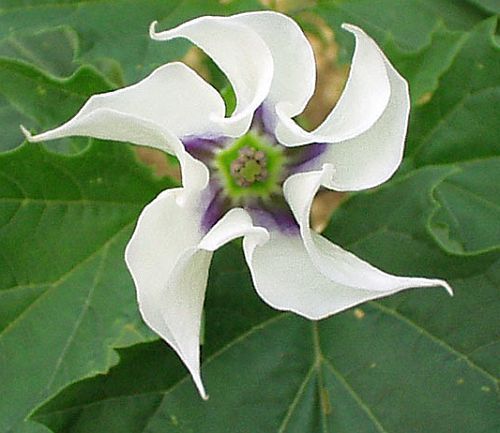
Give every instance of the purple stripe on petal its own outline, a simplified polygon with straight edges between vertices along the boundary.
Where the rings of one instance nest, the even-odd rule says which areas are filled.
[[[222,148],[227,141],[227,137],[209,137],[188,136],[181,139],[181,140],[184,145],[187,152],[197,159],[206,162],[213,159],[214,152],[218,149]]]
[[[282,233],[295,234],[299,232],[299,227],[294,217],[290,211],[286,210],[280,210],[276,212],[270,212],[270,213],[277,225],[279,229]]]
[[[310,168],[322,154],[326,151],[327,147],[331,145],[326,143],[311,143],[311,144],[299,147],[293,148],[288,148],[287,153],[289,157],[289,163],[287,164],[289,169],[289,174],[297,173],[298,172],[302,172]]]
[[[262,103],[257,109],[254,114],[252,124],[252,128],[255,128],[265,133],[274,137],[275,123],[274,119],[269,110],[265,108]]]
[[[275,209],[252,207],[246,207],[246,209],[250,214],[255,225],[264,227],[270,230],[279,230],[281,233],[294,235],[300,233],[300,228],[293,215],[289,209]]]
[[[213,185],[208,199],[208,204],[202,217],[201,224],[203,231],[206,233],[214,226],[228,209],[229,205],[228,201],[223,192],[222,188],[217,186]]]

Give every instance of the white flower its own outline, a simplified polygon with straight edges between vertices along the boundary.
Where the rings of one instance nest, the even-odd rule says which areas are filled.
[[[237,237],[243,237],[243,248],[256,290],[265,302],[280,310],[289,310],[315,321],[366,301],[386,296],[408,288],[440,285],[452,292],[447,283],[442,280],[394,276],[381,271],[311,230],[309,214],[314,196],[321,186],[341,191],[356,191],[376,186],[389,179],[401,162],[409,112],[408,85],[389,62],[373,40],[354,25],[343,26],[356,37],[356,47],[348,81],[339,102],[321,125],[312,132],[304,131],[292,118],[301,113],[313,92],[315,83],[315,64],[311,47],[295,22],[284,15],[272,12],[251,12],[228,17],[202,17],[157,34],[154,22],[150,31],[152,38],[164,41],[180,37],[189,39],[209,55],[226,75],[235,91],[237,102],[234,113],[226,118],[224,101],[215,89],[184,64],[175,62],[160,67],[139,83],[119,90],[91,97],[76,116],[56,129],[34,136],[24,131],[31,142],[78,135],[125,141],[157,148],[175,155],[181,163],[183,187],[164,191],[143,210],[126,251],[126,261],[135,282],[140,310],[147,324],[172,346],[188,368],[202,396],[207,398],[200,376],[199,351],[200,325],[209,267],[213,251]]]

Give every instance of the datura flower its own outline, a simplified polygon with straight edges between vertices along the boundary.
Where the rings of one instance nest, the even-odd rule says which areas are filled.
[[[350,74],[341,98],[320,126],[312,131],[303,130],[293,119],[301,113],[313,93],[315,85],[315,63],[312,49],[298,25],[286,15],[265,11],[245,13],[228,17],[203,16],[166,31],[156,32],[157,22],[151,25],[150,36],[157,41],[186,38],[209,55],[227,77],[236,95],[236,106],[231,116],[225,117],[225,103],[218,92],[185,64],[177,62],[165,64],[138,83],[122,89],[93,96],[71,120],[53,130],[34,136],[23,130],[30,141],[36,142],[70,136],[86,136],[123,141],[156,148],[177,156],[182,169],[182,187],[164,191],[143,210],[125,253],[126,262],[135,283],[140,310],[146,323],[173,347],[187,367],[202,397],[206,396],[200,373],[199,344],[203,305],[210,263],[214,251],[235,238],[242,237],[244,253],[256,291],[265,302],[279,310],[288,310],[310,319],[318,320],[363,302],[415,287],[442,286],[452,292],[447,283],[441,280],[390,275],[376,268],[310,229],[310,212],[314,196],[321,187],[342,191],[357,191],[377,186],[391,177],[401,162],[409,112],[408,86],[373,40],[358,27],[345,24],[343,28],[354,35],[356,43]]]

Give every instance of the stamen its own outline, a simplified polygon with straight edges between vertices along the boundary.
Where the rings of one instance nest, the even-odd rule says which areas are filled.
[[[265,153],[248,146],[246,146],[239,149],[237,158],[231,162],[230,169],[232,177],[239,186],[244,187],[248,187],[257,182],[265,181],[268,177],[267,160]]]

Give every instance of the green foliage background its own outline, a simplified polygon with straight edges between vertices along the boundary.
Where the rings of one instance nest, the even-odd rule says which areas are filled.
[[[159,20],[162,29],[203,14],[226,14],[264,8],[257,1],[123,0],[0,0],[0,313],[0,433],[137,433],[141,432],[336,433],[490,433],[499,432],[498,381],[500,370],[500,195],[499,191],[500,157],[498,110],[500,103],[500,61],[496,16],[500,8],[495,0],[330,0],[295,2],[289,13],[301,23],[306,12],[318,15],[335,31],[344,62],[348,60],[353,41],[338,28],[343,21],[359,25],[375,38],[410,83],[414,104],[404,164],[393,179],[379,188],[350,196],[337,210],[325,232],[329,238],[385,270],[406,275],[432,276],[447,279],[457,291],[452,299],[439,289],[416,290],[364,305],[316,323],[270,309],[254,294],[239,245],[229,245],[215,255],[207,293],[203,375],[212,398],[203,403],[175,354],[143,325],[137,310],[133,286],[123,262],[123,250],[142,208],[162,190],[176,184],[172,179],[158,177],[138,161],[130,145],[78,138],[42,145],[23,144],[18,124],[41,132],[70,118],[90,95],[137,81],[158,65],[182,57],[190,46],[187,42],[155,43],[146,34],[150,21]]]

